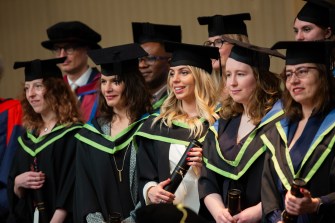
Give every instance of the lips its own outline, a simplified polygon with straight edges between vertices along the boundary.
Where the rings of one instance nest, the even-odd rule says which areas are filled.
[[[174,87],[174,90],[176,94],[178,94],[182,93],[185,88],[185,86],[177,86],[179,87]]]
[[[300,87],[295,87],[297,88],[293,88],[292,91],[294,94],[298,94],[302,92],[304,88]]]

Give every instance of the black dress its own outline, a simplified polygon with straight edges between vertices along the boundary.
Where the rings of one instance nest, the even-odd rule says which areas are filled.
[[[7,222],[28,223],[33,222],[34,207],[33,190],[26,190],[23,198],[19,199],[14,192],[14,183],[15,177],[25,172],[30,171],[36,157],[39,170],[45,173],[46,179],[42,188],[41,188],[48,216],[51,219],[56,209],[66,209],[67,215],[65,222],[72,222],[73,193],[75,176],[75,167],[74,163],[76,148],[76,140],[74,136],[81,128],[82,124],[75,124],[70,126],[57,126],[48,134],[37,138],[34,134],[28,132],[19,138],[20,148],[17,150],[9,176],[8,183],[8,190],[10,209],[10,215]]]

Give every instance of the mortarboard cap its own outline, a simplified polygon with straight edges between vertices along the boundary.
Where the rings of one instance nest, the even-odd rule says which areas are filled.
[[[141,44],[147,42],[161,42],[168,41],[177,42],[181,42],[181,26],[177,25],[164,25],[160,24],[144,23],[133,22],[132,24],[133,38],[135,43],[137,43]]]
[[[206,220],[199,216],[193,211],[187,207],[183,207],[180,205],[174,206],[176,205],[170,204],[164,204],[160,203],[162,204],[153,204],[145,206],[140,208],[136,211],[137,221],[139,223],[145,223],[149,222],[156,223],[160,223],[164,222],[175,223],[183,222],[188,223],[203,223],[207,222]]]
[[[335,0],[307,0],[306,4],[305,4],[299,12],[297,16],[298,20],[309,22],[318,25],[318,26],[327,28],[327,27],[331,26],[331,21],[329,20],[334,20],[334,18],[331,18],[331,11],[334,11],[335,4]]]
[[[76,21],[70,21],[68,22],[59,22],[52,26],[47,29],[47,33],[49,40],[44,41],[40,44],[44,47],[51,50],[55,43],[59,43],[68,42],[76,43],[91,47],[91,49],[97,49],[102,48],[97,44],[101,39],[101,35],[82,22]]]
[[[270,66],[270,60],[269,56],[275,56],[283,59],[286,57],[277,51],[263,47],[261,47],[247,43],[242,42],[223,36],[223,39],[228,42],[234,45],[229,56],[231,58],[238,61],[249,65],[253,67],[256,67],[262,70],[269,70]]]
[[[101,73],[107,76],[118,75],[122,75],[122,73],[129,71],[133,71],[134,69],[138,69],[138,58],[143,57],[148,55],[143,49],[140,45],[134,43],[128,44],[111,47],[89,51],[88,56],[92,59],[94,63],[101,66]]]
[[[216,15],[208,17],[198,17],[198,21],[200,25],[208,25],[208,36],[210,37],[219,35],[230,34],[242,34],[248,36],[246,24],[245,25],[244,20],[251,20],[251,17],[249,13],[240,13],[242,14],[224,15]]]
[[[30,61],[19,62],[15,62],[13,68],[16,69],[24,67],[25,69],[25,81],[32,81],[38,79],[42,79],[50,77],[62,78],[62,73],[57,64],[62,63],[66,60],[66,57],[65,57],[60,58],[43,60],[37,59]]]
[[[211,75],[212,69],[212,64],[211,59],[218,59],[220,55],[219,54],[219,49],[216,47],[212,47],[197,45],[180,43],[170,42],[164,42],[165,46],[165,50],[168,52],[172,52],[172,58],[170,62],[170,66],[189,65],[203,69]]]
[[[272,49],[286,49],[286,65],[292,65],[304,63],[312,63],[325,64],[330,70],[330,66],[332,63],[332,50],[335,45],[335,41],[328,41],[282,41],[278,42],[272,46]]]

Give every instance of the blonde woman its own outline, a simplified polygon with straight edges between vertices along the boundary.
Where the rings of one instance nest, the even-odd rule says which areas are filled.
[[[201,139],[206,133],[209,125],[213,124],[217,118],[215,113],[216,101],[215,89],[210,74],[212,70],[211,62],[211,58],[217,58],[219,53],[217,48],[208,47],[186,44],[180,44],[168,42],[165,47],[167,51],[173,52],[168,80],[168,97],[161,107],[160,114],[150,117],[144,124],[137,134],[136,140],[138,147],[139,186],[142,204],[173,203],[181,203],[198,213],[201,208],[198,194],[197,183],[202,163],[202,148],[193,148],[188,155],[187,161],[191,168],[184,177],[176,192],[173,194],[163,189],[170,181],[169,177],[184,152],[191,138]]]

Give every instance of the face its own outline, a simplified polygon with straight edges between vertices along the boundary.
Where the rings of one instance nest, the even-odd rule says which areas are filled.
[[[257,82],[252,69],[248,64],[242,63],[231,58],[228,58],[226,64],[226,90],[235,102],[242,104],[245,108],[248,105],[249,99],[255,90],[257,85]]]
[[[222,67],[224,68],[227,60],[230,54],[231,50],[233,46],[233,45],[227,42],[225,42],[221,44],[218,45],[216,44],[215,43],[216,47],[219,47],[219,50]],[[220,71],[220,61],[218,60],[212,60],[212,66],[214,70],[219,71]],[[222,40],[221,36],[214,36],[208,38],[208,41],[216,43],[218,40]]]
[[[316,65],[312,63],[303,63],[305,64],[291,65],[286,65],[286,87],[292,97],[295,101],[299,103],[303,106],[313,106],[319,87],[320,83],[319,76],[319,72],[316,68]]]
[[[181,100],[186,102],[191,103],[195,101],[195,79],[190,69],[186,66],[176,66],[170,68],[169,81],[169,85],[171,90],[175,95],[178,100]]]
[[[88,66],[88,62],[87,49],[86,47],[79,47],[75,45],[72,43],[59,43],[54,45],[54,49],[53,52],[56,58],[64,57],[67,56],[67,59],[61,64],[59,66],[63,73],[70,75],[73,74],[84,73],[86,70]]]
[[[46,115],[50,112],[51,112],[50,106],[48,106],[44,98],[45,92],[46,94],[46,89],[43,83],[43,79],[37,79],[32,81],[27,81],[26,80],[24,89],[26,94],[26,98],[31,106],[35,112],[42,115]]]
[[[167,84],[167,77],[169,70],[169,59],[171,56],[170,54],[165,52],[165,48],[161,43],[155,42],[147,42],[140,45],[149,55],[149,59],[143,58],[145,59],[140,60],[139,65],[139,69],[143,76],[146,82],[151,90],[158,90],[162,87]]]
[[[304,21],[302,21],[297,18],[295,20],[293,29],[295,34],[295,40],[298,41],[307,41],[324,40],[329,38],[331,34],[330,29],[323,29],[320,27],[312,23]]]
[[[125,87],[124,81],[123,83],[119,81],[117,76],[116,75],[112,76],[109,76],[101,75],[101,91],[106,101],[108,106],[111,107],[119,108],[124,106],[124,103],[122,95],[124,91]]]

